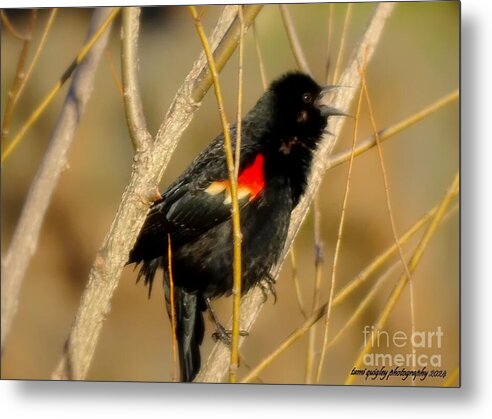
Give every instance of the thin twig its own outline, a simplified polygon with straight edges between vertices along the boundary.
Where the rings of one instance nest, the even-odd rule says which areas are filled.
[[[364,311],[365,309],[374,298],[385,282],[389,279],[391,275],[397,267],[401,266],[401,261],[397,260],[383,272],[372,286],[369,292],[366,293],[363,299],[357,306],[349,318],[333,337],[329,340],[326,346],[326,350],[327,350],[336,343],[341,336],[342,336]]]
[[[329,6],[328,15],[328,29],[327,42],[327,46],[326,50],[327,50],[326,73],[325,77],[326,83],[329,83],[329,79],[331,67],[331,58],[330,56],[332,44],[333,22],[333,14],[334,4],[330,2]]]
[[[345,17],[340,44],[337,57],[333,78],[333,83],[337,83],[340,70],[341,66],[342,59],[345,51],[346,37],[348,30],[349,23],[351,18],[352,8],[352,3],[348,3],[347,6]]]
[[[336,294],[334,298],[334,303],[338,303],[347,299],[349,295],[353,293],[357,289],[380,267],[391,257],[396,253],[399,244],[401,246],[411,239],[434,215],[437,210],[437,206],[433,208],[423,216],[404,233],[398,240],[398,245],[394,243],[389,247],[377,256]]]
[[[239,208],[236,195],[236,210],[232,204],[233,225],[234,255],[233,300],[232,314],[233,318],[233,326],[231,340],[231,356],[229,377],[229,381],[233,383],[237,381],[237,372],[240,360],[239,349],[240,323],[241,284],[241,246],[242,236],[240,228],[240,219]],[[239,172],[241,145],[243,85],[244,33],[244,25],[243,6],[238,4],[238,13],[240,24],[239,51],[238,76],[237,121],[234,168],[234,181],[237,192],[237,185]],[[232,154],[232,147],[230,144],[231,152]],[[232,196],[232,186],[231,188],[231,198]]]
[[[170,295],[169,298],[170,309],[171,325],[172,348],[173,358],[173,375],[172,379],[174,383],[178,381],[178,353],[177,348],[176,325],[175,296],[174,291],[174,281],[172,263],[172,249],[171,238],[170,234],[167,234],[168,245],[167,248],[168,264],[169,290]]]
[[[152,140],[151,135],[148,130],[143,109],[138,81],[138,45],[140,21],[140,7],[127,7],[123,9],[122,28],[121,69],[122,67],[123,96],[127,123],[133,146],[136,153],[140,152],[144,148],[149,146]]]
[[[88,55],[93,47],[105,32],[119,12],[119,8],[114,8],[107,18],[84,46],[74,60],[65,71],[59,80],[42,101],[31,114],[20,129],[17,134],[7,146],[2,154],[1,160],[2,164],[11,154],[27,132],[35,122],[36,122],[67,80]]]
[[[299,280],[297,265],[295,247],[293,243],[290,250],[291,266],[292,270],[291,271],[292,279],[294,284],[297,303],[300,311],[303,317],[307,319],[306,309],[305,309],[301,291],[300,287]]]
[[[22,92],[28,81],[36,64],[42,50],[43,49],[47,39],[47,37],[51,29],[57,14],[58,9],[53,8],[49,16],[43,31],[42,36],[32,60],[30,65],[27,71],[22,84],[18,92],[17,96],[17,100],[21,96]]]
[[[409,262],[408,266],[411,274],[415,270],[423,255],[427,246],[429,243],[452,200],[459,191],[459,176],[457,173],[450,187],[441,202],[434,216],[430,222],[423,236],[413,254]],[[410,279],[405,272],[401,277],[391,293],[378,318],[373,330],[375,334],[384,327],[388,318],[399,299],[406,285]],[[363,347],[360,352],[354,365],[354,369],[360,369],[364,355],[368,353],[372,346],[371,339]],[[349,375],[344,383],[349,384],[353,383],[355,376]]]
[[[284,26],[287,33],[291,48],[295,59],[298,66],[304,73],[308,74],[312,74],[300,43],[293,21],[289,11],[286,4],[280,4],[279,6]]]
[[[5,11],[6,10],[0,10],[0,12],[1,20],[5,28],[11,33],[13,37],[21,41],[25,41],[31,36],[28,34],[24,35],[17,31],[10,21]]]
[[[282,264],[295,237],[311,205],[312,200],[318,188],[323,175],[327,167],[328,159],[344,124],[344,118],[332,118],[329,123],[329,131],[335,135],[324,133],[313,159],[312,169],[308,181],[306,192],[292,214],[287,238],[283,252],[276,266],[271,269],[270,274],[273,278],[277,278]],[[367,62],[369,62],[378,43],[386,22],[394,8],[394,3],[379,3],[363,35],[357,48],[341,78],[341,85],[350,85],[353,89],[341,89],[335,93],[330,105],[343,110],[348,109],[360,84],[360,80],[358,72],[358,65],[367,49]],[[220,382],[228,369],[229,351],[222,345],[216,344],[201,371],[195,381],[214,382]],[[241,305],[241,330],[249,331],[257,318],[264,303],[262,291],[256,287],[244,295]]]
[[[86,59],[78,68],[75,74],[59,117],[47,151],[30,189],[8,250],[2,260],[2,289],[1,343],[3,352],[5,340],[11,327],[17,308],[17,302],[23,278],[31,257],[35,253],[43,220],[53,193],[57,185],[61,172],[66,168],[67,154],[88,100],[91,94],[95,73],[102,53],[106,44],[109,31],[108,29],[91,50]],[[102,22],[114,13],[114,9],[108,8],[100,8],[94,12],[89,29],[89,36],[98,31]]]
[[[349,163],[345,189],[340,218],[336,244],[333,258],[328,305],[326,312],[321,352],[316,375],[316,383],[319,383],[324,365],[324,361],[326,353],[332,305],[333,301],[336,278],[336,275],[343,231],[350,187],[351,178],[354,158],[353,154],[356,146],[360,116],[363,93],[361,88],[358,99],[353,135],[351,156]],[[364,67],[366,64],[366,60],[364,57]]]
[[[155,193],[155,189],[165,170],[184,130],[188,127],[199,104],[195,100],[195,94],[202,97],[205,93],[200,89],[207,86],[202,77],[208,71],[205,55],[201,53],[177,93],[158,131],[152,146],[135,157],[133,169],[130,180],[123,194],[117,213],[96,257],[90,272],[87,286],[83,293],[81,302],[61,359],[53,375],[54,379],[81,379],[85,378],[94,354],[103,323],[111,307],[111,300],[131,249],[144,222],[146,213]],[[233,6],[225,6],[211,37],[211,47],[216,53],[220,44],[220,50],[229,57],[232,53],[227,52],[236,45],[234,32],[230,31],[237,19],[237,8]],[[222,55],[221,60],[227,60]]]
[[[449,104],[455,102],[459,97],[459,90],[454,90],[454,91],[429,105],[421,110],[378,132],[379,140],[381,143],[391,138],[398,133],[415,124]],[[329,167],[332,168],[349,161],[351,154],[351,150],[349,149],[330,156]],[[377,144],[376,137],[373,135],[360,142],[353,155],[357,157],[369,150]]]
[[[243,6],[238,5],[238,14],[240,21],[241,25],[239,47],[238,79],[238,88],[237,111],[237,131],[235,149],[235,177],[237,182],[239,171],[240,157],[242,125],[242,109],[243,87],[243,58],[244,52],[243,43],[244,31]]]
[[[255,49],[258,61],[263,90],[266,91],[268,84],[263,60],[259,43],[257,31],[257,25],[255,21],[253,24],[253,36],[255,45]]]
[[[386,206],[391,226],[392,233],[395,244],[397,245],[398,251],[402,265],[409,280],[410,302],[410,310],[411,330],[412,336],[415,335],[415,315],[414,294],[413,283],[410,272],[403,254],[403,250],[399,243],[398,235],[391,202],[389,184],[384,161],[383,153],[376,123],[373,109],[367,85],[366,75],[364,69],[361,70],[362,87],[368,108],[371,125],[376,142],[378,157],[382,173],[384,185]],[[416,349],[413,340],[411,342],[411,348],[414,360],[416,355]],[[414,379],[411,385],[415,385]]]
[[[25,82],[26,73],[25,73],[24,69],[29,49],[31,42],[32,34],[37,18],[37,9],[31,10],[26,36],[25,35],[18,59],[13,82],[8,94],[8,99],[5,108],[1,132],[1,138],[2,150],[6,143],[9,132],[11,119],[14,113],[15,106],[18,100],[22,86]]]
[[[105,55],[107,59],[109,65],[111,76],[115,85],[116,88],[121,98],[123,99],[124,95],[122,83],[116,69],[111,51],[108,48]]]
[[[239,43],[241,28],[239,17],[237,17],[228,29],[226,36],[227,42],[221,42],[214,51],[214,58],[216,66],[218,72],[220,72],[235,50]],[[193,95],[192,97],[195,102],[200,102],[203,98],[205,94],[211,86],[213,82],[211,74],[207,66],[201,72],[198,76],[195,84],[193,88]],[[262,9],[263,5],[259,4],[260,5],[245,5],[243,8],[243,30],[244,34],[254,22],[257,16]]]
[[[245,367],[248,371],[252,370],[251,364],[245,359],[244,355],[240,350],[240,361],[241,365]],[[264,381],[258,376],[257,375],[256,380],[259,383],[264,383]]]
[[[313,300],[311,310],[311,315],[316,311],[320,303],[320,297],[323,262],[323,249],[324,245],[321,238],[321,214],[319,206],[319,197],[317,193],[313,201],[314,236],[314,258],[315,276],[313,296]],[[311,384],[315,354],[316,328],[312,327],[309,332],[306,362],[305,381],[306,384]]]
[[[220,83],[218,78],[218,74],[214,59],[200,20],[194,6],[188,6],[189,9],[194,19],[197,31],[205,53],[212,77],[216,99],[224,136],[224,149],[226,157],[226,161],[229,180],[229,186],[231,198],[231,210],[233,241],[233,288],[232,293],[235,298],[233,300],[233,324],[231,342],[231,351],[229,377],[229,382],[233,383],[236,382],[237,371],[239,366],[239,325],[241,282],[241,244],[242,238],[240,226],[240,216],[237,192],[237,179],[235,174],[234,159],[230,134],[229,125],[224,109]],[[241,24],[240,34],[244,28]]]

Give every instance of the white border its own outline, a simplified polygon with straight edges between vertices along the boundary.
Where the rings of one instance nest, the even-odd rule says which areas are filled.
[[[263,417],[270,418],[299,417],[306,418],[375,417],[379,418],[434,417],[484,417],[491,412],[491,362],[492,278],[490,266],[492,246],[492,202],[490,198],[492,187],[492,128],[489,122],[491,118],[491,59],[492,31],[490,6],[492,2],[483,0],[462,0],[462,43],[462,246],[462,350],[462,389],[305,387],[301,386],[267,386],[186,385],[103,383],[70,383],[0,382],[0,406],[2,417],[67,418],[115,417],[119,419],[164,417],[169,418],[248,418]],[[67,1],[0,1],[0,7],[81,6],[81,2]],[[104,5],[137,5],[144,1],[104,1]],[[103,5],[95,1],[84,1],[83,6]]]

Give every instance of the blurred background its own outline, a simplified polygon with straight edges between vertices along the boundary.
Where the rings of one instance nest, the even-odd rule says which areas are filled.
[[[120,77],[120,18],[115,21],[108,47],[97,72],[94,91],[69,154],[69,168],[63,173],[43,225],[38,250],[31,262],[21,290],[18,312],[2,357],[1,377],[12,379],[50,379],[70,330],[94,257],[112,221],[130,174],[133,152],[126,125],[121,97],[115,79]],[[459,2],[411,2],[398,4],[366,73],[378,129],[382,129],[412,114],[459,87]],[[170,329],[159,283],[149,301],[143,284],[135,284],[136,273],[130,266],[125,269],[113,299],[111,312],[105,323],[87,379],[96,380],[170,381],[172,372]],[[383,148],[396,229],[400,235],[441,200],[459,167],[459,107],[456,101],[384,143]],[[191,16],[185,6],[144,7],[140,48],[140,80],[144,107],[150,131],[155,133],[168,107],[201,48]],[[442,367],[449,375],[459,366],[459,212],[455,211],[438,229],[413,276],[416,330],[428,332],[441,327],[444,334],[441,348],[426,351],[441,354]],[[384,184],[375,148],[355,159],[335,288],[338,291],[394,241],[385,200]],[[2,167],[1,181],[2,255],[6,252],[31,183],[45,151],[66,92],[66,86]],[[83,45],[92,9],[60,9],[48,40],[14,115],[10,130],[14,134],[60,76]],[[278,302],[269,299],[242,349],[241,378],[305,320],[298,306],[290,261],[287,257],[277,286]],[[315,77],[324,84],[328,59],[334,65],[339,48],[347,4],[334,4],[332,11],[332,37],[328,46],[329,4],[322,4],[289,5],[304,50]],[[399,265],[366,310],[329,351],[320,384],[342,384],[351,370],[363,343],[363,326],[374,324],[402,271]],[[346,163],[327,172],[319,193],[323,250],[321,302],[328,300],[332,264],[348,167]],[[161,182],[163,190],[221,129],[214,96],[210,90],[182,138]],[[277,4],[264,6],[256,21],[258,41],[269,81],[296,67]],[[261,373],[259,383],[304,383],[308,336],[304,336]],[[294,243],[301,293],[306,311],[311,312],[315,276],[312,210]],[[250,30],[245,37],[244,94],[243,110],[249,109],[263,92],[253,34]],[[2,25],[1,48],[1,105],[4,110],[9,89],[13,79],[21,44]],[[376,3],[353,4],[342,63],[346,63],[369,20]],[[346,322],[384,269],[332,311],[330,336],[334,335]],[[221,73],[227,115],[231,121],[236,115],[237,52]],[[384,330],[411,332],[409,292],[407,286]],[[5,10],[7,17],[20,31],[27,26],[30,10]],[[223,7],[206,6],[201,19],[209,35]],[[342,151],[351,146],[354,120],[349,119],[334,151]],[[362,107],[359,140],[372,133],[367,107]],[[32,37],[36,46],[50,10],[41,9]],[[232,300],[226,298],[215,303],[221,319],[228,319]],[[212,346],[210,321],[201,355],[205,360]],[[391,345],[384,353],[409,353],[409,346],[399,349]],[[319,357],[322,329],[317,328],[315,357]],[[429,379],[416,385],[443,385],[443,379]],[[404,249],[412,250],[418,242],[419,233]],[[382,384],[409,385],[396,378]],[[368,383],[359,377],[354,383]],[[398,260],[395,256],[385,267]]]

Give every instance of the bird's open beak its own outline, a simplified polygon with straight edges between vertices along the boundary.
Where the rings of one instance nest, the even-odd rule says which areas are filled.
[[[328,93],[340,88],[345,87],[345,86],[328,85],[323,87],[318,96],[316,102],[321,114],[323,117],[334,116],[350,116],[342,111],[338,109],[322,103],[323,97]]]

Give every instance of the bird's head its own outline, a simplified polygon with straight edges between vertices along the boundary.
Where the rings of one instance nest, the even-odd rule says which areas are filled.
[[[286,74],[272,83],[269,90],[270,95],[274,112],[275,128],[286,135],[291,135],[298,136],[300,140],[304,142],[314,138],[319,139],[327,124],[327,117],[335,115],[345,115],[341,112],[323,103],[323,96],[335,87],[331,86],[322,87],[312,79],[309,75],[298,72],[292,72]]]

